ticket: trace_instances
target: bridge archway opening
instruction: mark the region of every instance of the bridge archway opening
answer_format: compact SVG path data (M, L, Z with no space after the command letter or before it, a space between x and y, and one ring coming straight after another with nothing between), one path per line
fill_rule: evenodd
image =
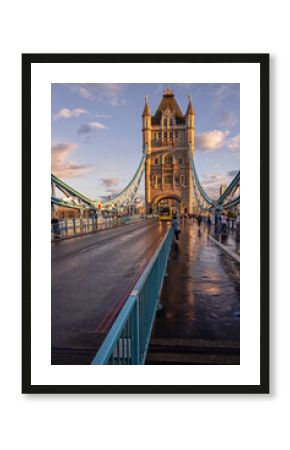
M157 212L159 212L161 208L167 207L171 207L172 208L174 212L179 214L181 211L181 203L179 199L175 197L163 197L159 199L158 199L155 205Z

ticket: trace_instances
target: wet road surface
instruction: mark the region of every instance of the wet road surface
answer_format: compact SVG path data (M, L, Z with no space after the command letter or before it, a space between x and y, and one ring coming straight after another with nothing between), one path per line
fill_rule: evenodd
M198 224L188 220L181 223L181 231L179 245L173 244L167 269L168 275L165 279L160 301L163 306L162 310L157 313L150 344L146 364L239 364L240 314L240 281L239 264L224 251L208 239L209 230L207 224L202 224L199 230Z
M52 263L52 286L51 290L52 302L52 364L89 364L137 280L156 249L167 229L166 225L153 220L147 220L142 223L127 225L123 227L77 238L53 243L51 259Z

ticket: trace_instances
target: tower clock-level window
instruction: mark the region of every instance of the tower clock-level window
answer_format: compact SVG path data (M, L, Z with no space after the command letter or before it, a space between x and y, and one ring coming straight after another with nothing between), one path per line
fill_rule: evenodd
M172 175L166 175L164 178L165 185L166 184L172 184L173 179Z

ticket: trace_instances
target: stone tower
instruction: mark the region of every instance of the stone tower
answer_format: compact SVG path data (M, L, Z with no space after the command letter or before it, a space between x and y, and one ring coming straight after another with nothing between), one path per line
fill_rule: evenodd
M191 168L188 157L189 144L191 144L192 152L192 157L194 152L194 113L190 96L186 114L183 115L177 103L174 95L171 89L167 88L164 92L160 103L153 117L151 113L147 97L146 96L144 111L142 116L143 120L143 151L146 152L145 175L145 189L146 213L156 212L160 206L173 206L181 212L193 213L193 192Z

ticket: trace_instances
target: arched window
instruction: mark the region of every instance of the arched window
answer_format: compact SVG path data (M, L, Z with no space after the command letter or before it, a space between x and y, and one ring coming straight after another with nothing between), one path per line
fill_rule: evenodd
M163 123L164 127L167 127L167 118L164 118L164 122Z
M172 184L173 180L173 179L172 175L165 175L164 180L164 184Z
M151 177L151 186L153 187L157 186L158 181L158 177L157 174L152 174Z
M173 118L170 118L170 127L173 127Z
M168 155L166 155L164 160L165 164L171 164L173 163L173 159L172 156Z

